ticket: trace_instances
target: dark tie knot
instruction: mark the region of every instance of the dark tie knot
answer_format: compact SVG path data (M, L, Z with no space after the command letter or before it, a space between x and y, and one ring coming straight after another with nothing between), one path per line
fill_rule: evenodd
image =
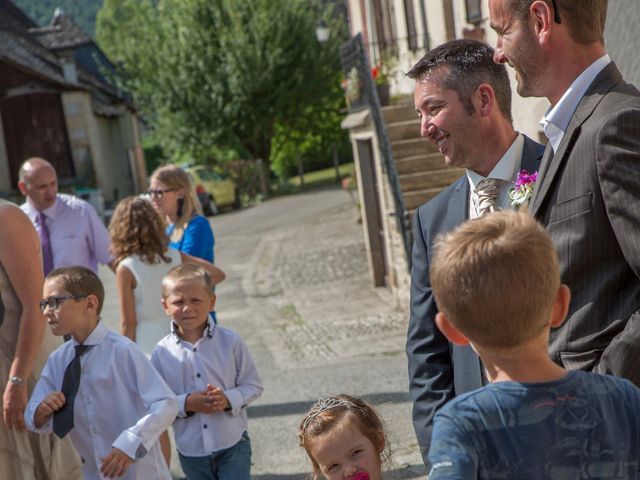
M83 355L90 347L91 349L91 345L83 345L79 344L74 347L75 349L75 357L79 357Z

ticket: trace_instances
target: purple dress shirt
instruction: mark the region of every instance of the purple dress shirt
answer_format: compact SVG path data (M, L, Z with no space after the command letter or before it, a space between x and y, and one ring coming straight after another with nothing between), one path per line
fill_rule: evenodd
M94 208L83 200L67 194L58 194L55 204L42 212L46 215L46 222L49 232L50 247L53 255L53 268L75 265L84 266L97 273L98 264L108 264L111 259L109 248L110 238L106 228L99 218ZM28 201L20 206L31 220L39 234L42 235L37 219L39 211Z

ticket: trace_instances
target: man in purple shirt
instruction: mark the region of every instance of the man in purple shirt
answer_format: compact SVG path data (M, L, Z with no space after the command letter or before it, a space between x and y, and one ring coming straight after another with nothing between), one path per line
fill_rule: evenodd
M85 266L97 273L98 263L110 265L111 259L109 249L110 241L108 231L97 215L93 207L86 202L73 196L58 193L57 175L53 166L43 158L33 157L26 160L20 168L18 187L27 200L21 207L33 223L41 238L44 272L46 276L54 268L73 265Z

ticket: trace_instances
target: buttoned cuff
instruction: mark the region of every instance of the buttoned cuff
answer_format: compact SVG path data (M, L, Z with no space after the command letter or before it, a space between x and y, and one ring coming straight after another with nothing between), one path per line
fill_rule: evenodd
M144 450L144 453L142 455L143 457L146 452L142 443L142 438L135 434L129 431L124 431L117 438L112 445L112 447L117 448L122 451L133 460L136 460L142 456L139 456L141 446Z
M224 392L224 393L228 400L231 407L231 414L235 416L241 412L243 405L243 399L241 393L236 389L232 389Z
M29 403L25 411L24 416L25 424L28 430L37 433L52 433L52 425L53 415L50 416L47 422L44 423L41 427L37 428L35 425L35 413L37 409L37 404L34 408Z
M191 392L187 393L176 396L176 399L179 407L178 414L178 418L187 418L193 416L194 412L187 412L186 409L186 405L187 397L191 394L189 393Z

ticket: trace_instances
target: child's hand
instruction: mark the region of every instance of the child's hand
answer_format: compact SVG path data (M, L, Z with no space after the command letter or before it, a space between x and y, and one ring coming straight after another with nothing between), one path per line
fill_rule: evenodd
M123 476L128 468L134 460L132 459L122 451L114 447L109 455L102 460L101 464L100 473L107 478L115 478Z
M48 394L37 407L34 417L34 425L38 428L45 424L54 413L62 408L66 402L66 399L63 393L58 391L55 391Z
M230 408L230 404L228 399L221 388L215 387L209 384L207 386L207 395L212 408L212 412L222 411L227 408Z
M185 411L189 412L204 413L208 414L213 412L212 405L208 395L207 390L199 392L193 392L189 394L186 400L185 405Z

